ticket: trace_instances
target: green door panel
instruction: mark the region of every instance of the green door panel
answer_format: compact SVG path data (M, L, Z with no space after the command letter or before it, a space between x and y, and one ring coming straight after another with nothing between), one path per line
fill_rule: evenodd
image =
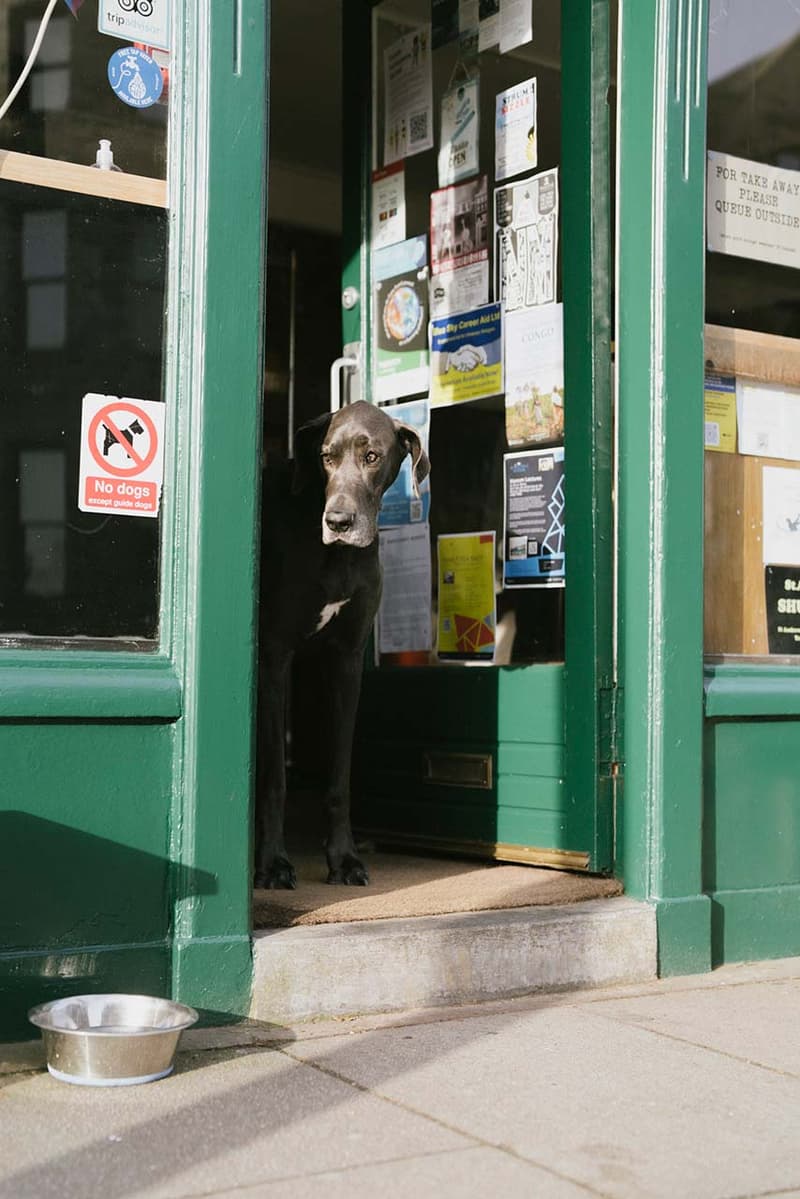
M587 829L583 811L564 800L563 667L537 666L524 668L445 669L417 668L370 671L365 675L355 757L354 810L357 828L383 842L451 843L481 852L497 852L498 857L526 859L525 850L537 849L565 853L564 864L585 868L590 861L591 841L581 839L581 829ZM490 762L486 785L457 785L451 776L476 757ZM429 779L431 757L435 760L436 780Z
M800 760L800 722L791 719L775 720L762 719L745 721L725 720L707 722L705 748L704 881L707 891L726 891L800 884L800 797L797 764Z
M3 762L5 803L0 816L0 1029L3 1035L24 1035L27 1007L58 995L106 989L167 992L168 988L170 901L169 815L174 728L171 724L62 723L0 724L0 756ZM213 873L195 874L192 884L200 894L214 889Z

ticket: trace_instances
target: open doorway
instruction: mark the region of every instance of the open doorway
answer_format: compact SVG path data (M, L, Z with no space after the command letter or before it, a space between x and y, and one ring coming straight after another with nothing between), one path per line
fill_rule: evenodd
M324 829L318 791L325 750L320 690L313 660L294 664L291 702L286 841L300 878L297 892L257 892L255 908L257 926L505 907L614 893L617 883L540 866L593 870L591 839L563 807L563 554L549 563L556 586L506 586L514 564L505 551L503 479L514 448L504 396L497 393L431 413L432 494L430 528L433 559L438 535L482 537L492 528L499 562L495 624L509 611L517 634L508 657L477 661L468 653L435 654L435 569L432 649L405 662L371 654L354 766L358 792L354 823L361 850L373 855L368 895L325 886ZM370 122L351 121L342 88L342 0L273 0L272 11L264 442L266 454L287 455L293 430L330 408L330 367L342 353L343 138L360 139ZM558 169L561 140L560 2L549 0L538 40L502 53L496 44L481 52L481 134L482 195L492 197L495 179L494 115L495 95L537 75L539 100L539 165L549 180ZM362 162L385 168L386 140L381 136L384 52L430 18L430 5L404 0L395 6L362 4L364 64L374 102L373 145ZM429 238L432 194L437 188L437 150L407 159L408 236ZM457 54L452 42L434 45L432 122L439 140L438 107L454 73ZM362 395L383 402L379 389L372 393L370 313L364 320ZM555 250L550 268L552 309L560 308L560 262ZM563 414L558 430L542 440L547 447L563 440ZM592 824L593 795L586 795L586 827ZM364 246L369 244L369 221L362 228ZM488 258L489 293L496 288ZM406 849L389 860L382 851ZM405 903L414 892L422 906ZM371 306L367 281L362 303Z

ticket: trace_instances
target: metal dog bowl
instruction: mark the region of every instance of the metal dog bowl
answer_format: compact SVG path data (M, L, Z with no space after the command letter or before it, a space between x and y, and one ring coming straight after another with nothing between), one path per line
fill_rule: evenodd
M174 1055L181 1032L197 1021L199 1015L193 1008L166 999L141 995L99 994L64 998L38 1005L28 1012L29 1021L42 1030L48 1069L56 1079L76 1084L98 1086L134 1085L163 1078L172 1071Z

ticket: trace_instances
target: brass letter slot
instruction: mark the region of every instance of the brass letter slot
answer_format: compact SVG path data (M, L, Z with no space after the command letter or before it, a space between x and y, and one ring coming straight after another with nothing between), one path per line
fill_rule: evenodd
M440 785L478 788L490 790L492 786L492 756L483 754L432 752L425 751L423 755L424 773L424 781Z

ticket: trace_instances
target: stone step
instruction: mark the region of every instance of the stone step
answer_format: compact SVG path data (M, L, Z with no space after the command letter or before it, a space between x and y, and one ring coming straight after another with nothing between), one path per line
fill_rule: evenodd
M254 980L250 1016L254 1019L278 1023L487 1001L540 991L596 987L656 978L657 966L655 911L649 904L618 896L568 904L406 918L392 918L263 930L254 934Z

